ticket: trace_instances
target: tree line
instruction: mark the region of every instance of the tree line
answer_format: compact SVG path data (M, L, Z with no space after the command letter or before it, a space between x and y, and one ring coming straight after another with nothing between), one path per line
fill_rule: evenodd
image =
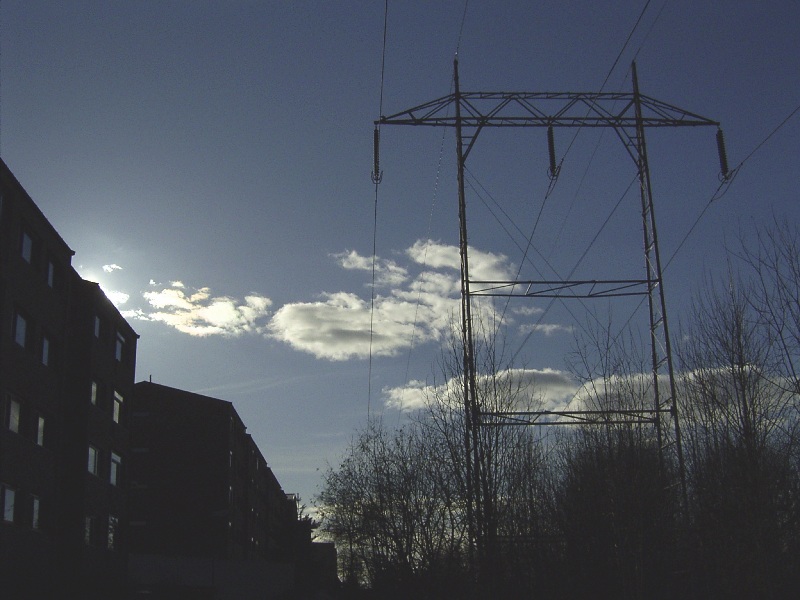
M485 503L480 525L486 533L484 555L476 558L469 519L464 437L466 425L459 381L463 374L459 336L452 335L422 407L401 427L391 427L377 418L356 431L340 463L327 469L317 500L324 535L336 542L342 579L353 596L392 598L794 598L800 586L800 331L800 230L778 222L760 231L754 244L741 243L730 253L726 277L708 281L681 322L674 346L684 469L681 474L672 436L661 437L653 424L615 419L603 425L480 427L480 496ZM580 385L580 403L598 412L652 406L653 393L647 346L635 333L613 333L612 323L595 321L579 334L567 365ZM476 329L479 401L484 411L539 409L543 396L507 362L504 341L482 319Z

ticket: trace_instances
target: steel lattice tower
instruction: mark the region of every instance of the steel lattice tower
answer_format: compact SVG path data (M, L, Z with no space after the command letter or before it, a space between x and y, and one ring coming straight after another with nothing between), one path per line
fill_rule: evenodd
M652 424L656 430L660 451L673 450L678 464L684 508L687 500L685 469L678 412L677 395L668 324L663 279L644 130L655 127L719 127L719 123L640 93L635 63L631 64L633 92L604 92L584 93L562 92L461 92L457 57L454 63L454 91L450 94L389 116L382 116L374 125L400 125L454 128L456 136L459 230L461 266L461 333L463 337L464 405L466 423L465 446L467 461L467 514L470 538L482 565L493 533L491 500L480 488L483 464L478 434L480 427L495 426L590 424ZM519 128L547 128L550 151L551 177L557 176L552 140L554 128L612 128L637 168L640 192L645 271L643 279L541 280L486 281L470 279L464 174L466 162L481 132L488 128ZM480 296L575 299L645 296L648 300L652 374L653 404L651 408L623 408L603 410L517 411L491 412L482 410L477 394L471 299ZM721 162L724 155L720 131L718 135Z

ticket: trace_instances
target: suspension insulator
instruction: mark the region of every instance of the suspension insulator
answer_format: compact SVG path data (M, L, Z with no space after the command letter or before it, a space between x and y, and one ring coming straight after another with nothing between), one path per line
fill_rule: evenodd
M729 174L729 169L725 145L723 131L719 128L716 135L721 174L723 178L727 178Z
M379 147L380 133L377 125L374 130L373 140L374 144L373 152L374 162L373 170L371 176L372 182L375 184L379 184L382 179L382 173L380 170L380 164Z
M549 176L554 180L558 175L559 169L556 163L554 137L554 133L552 125L548 125L547 133L549 156Z

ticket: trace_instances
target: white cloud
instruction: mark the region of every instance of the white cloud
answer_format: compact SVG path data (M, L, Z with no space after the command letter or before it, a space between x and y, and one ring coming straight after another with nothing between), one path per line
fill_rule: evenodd
M405 268L398 266L395 261L377 258L373 261L372 257L366 257L359 254L354 250L331 255L337 259L341 267L348 270L358 270L372 272L374 266L375 271L375 282L376 286L395 286L403 284L408 278L408 272Z
M272 302L269 298L256 294L247 295L243 301L227 296L212 297L210 288L205 287L189 292L183 282L175 281L169 287L154 291L143 292L143 296L153 310L144 310L128 311L129 318L162 322L184 333L195 336L202 337L213 335L238 336L244 333L262 333L265 329L265 321L269 314Z
M112 303L116 307L118 308L129 300L130 296L126 293L121 291L111 290L106 289L101 286L101 288L107 297Z
M394 356L412 344L439 340L449 325L451 316L458 313L459 271L451 269L453 257L458 260L458 248L431 242L420 242L406 252L414 261L428 268L412 279L407 269L391 261L376 259L376 270L380 271L379 283L391 286L388 293L374 296L374 308L370 298L363 298L351 292L323 293L318 301L286 304L275 312L269 326L271 336L289 344L294 348L328 360L343 360L373 356ZM353 250L335 255L343 269L372 271L372 257L363 257ZM428 263L422 262L426 253L433 261ZM500 258L492 257L491 262L496 263Z
M534 332L542 333L546 336L551 336L557 333L572 333L575 327L556 324L539 324L523 325L519 326L519 331L524 334Z
M371 356L395 356L412 345L441 341L459 311L460 277L459 247L421 239L401 255L411 260L407 266L379 257L363 256L353 249L332 255L343 269L371 274L374 263L376 290L373 303L368 292L359 294L348 291L323 292L313 301L289 302L273 312L271 299L258 293L249 294L242 299L227 295L214 295L209 287L189 287L179 278L162 285L152 278L141 296L146 303L139 306L127 306L123 316L129 319L156 321L193 336L237 336L246 333L257 333L285 342L293 348L322 359L337 361L367 358ZM473 278L504 279L512 277L513 269L505 256L470 249ZM125 292L107 292L118 307L131 299ZM109 272L119 269L118 265L106 265ZM477 303L489 301L475 298Z
M376 297L373 312L369 301L347 292L323 294L321 301L307 303L293 303L282 306L274 315L269 326L272 337L288 343L294 348L328 360L343 360L369 357L371 336L371 352L376 356L393 356L410 344L412 333L419 340L425 341L437 338L439 333L431 307L412 303L396 297ZM415 332L413 329L414 318L420 315ZM373 332L370 337L370 324Z
M452 245L447 245L429 240L418 240L413 246L406 251L407 255L416 262L435 269L449 269L460 273L461 263L459 247ZM470 280L510 280L513 276L512 266L505 255L486 252L470 247L469 252Z
M110 273L116 270L122 270L122 267L116 264L107 264L102 266L102 270L107 273Z
M429 385L422 381L416 380L412 380L402 387L386 388L382 390L385 400L384 402L386 407L404 411L412 411L418 409L423 408L428 400L435 392L434 387Z
M512 310L514 314L527 317L542 314L544 311L544 309L540 307L529 305L525 306L518 306L513 308Z
M539 401L538 410L554 410L563 409L580 388L567 372L546 368L544 369L509 369L498 373L498 377L505 380L507 389L522 390L522 397ZM448 399L457 403L461 401L462 391L462 383L460 379L451 379L436 388L418 380L410 381L407 385L394 388L386 388L382 390L386 407L406 411L413 411L424 407L430 398L437 396ZM477 383L479 388L483 385L490 386L490 378L486 375L479 375Z
M460 278L460 248L428 240L420 240L404 252L419 273L412 276L409 269L392 261L376 258L376 283L388 287L388 291L375 296L373 312L370 299L345 291L322 294L317 301L288 303L276 311L269 325L270 335L299 350L327 360L342 360L370 357L370 331L372 356L393 356L414 344L440 340L459 310ZM471 273L474 278L506 280L514 276L512 266L504 255L470 249ZM333 255L343 269L371 272L374 261L351 250Z

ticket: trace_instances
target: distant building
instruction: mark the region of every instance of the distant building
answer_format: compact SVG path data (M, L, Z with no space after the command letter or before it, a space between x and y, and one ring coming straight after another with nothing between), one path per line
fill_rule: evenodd
M297 588L296 575L306 570L296 568L301 559L305 565L311 553L310 529L298 519L296 498L286 495L230 402L148 382L135 384L132 426L130 473L131 481L130 504L131 583L134 591L148 598L168 598L180 593L182 597L249 598L275 598Z
M127 423L133 384L138 336L96 284L82 280L70 264L73 253L5 165L0 160L0 408L3 416L0 431L0 581L10 597L53 597L56 589L59 597L110 598L123 597L126 566L127 481L125 475L129 444Z

